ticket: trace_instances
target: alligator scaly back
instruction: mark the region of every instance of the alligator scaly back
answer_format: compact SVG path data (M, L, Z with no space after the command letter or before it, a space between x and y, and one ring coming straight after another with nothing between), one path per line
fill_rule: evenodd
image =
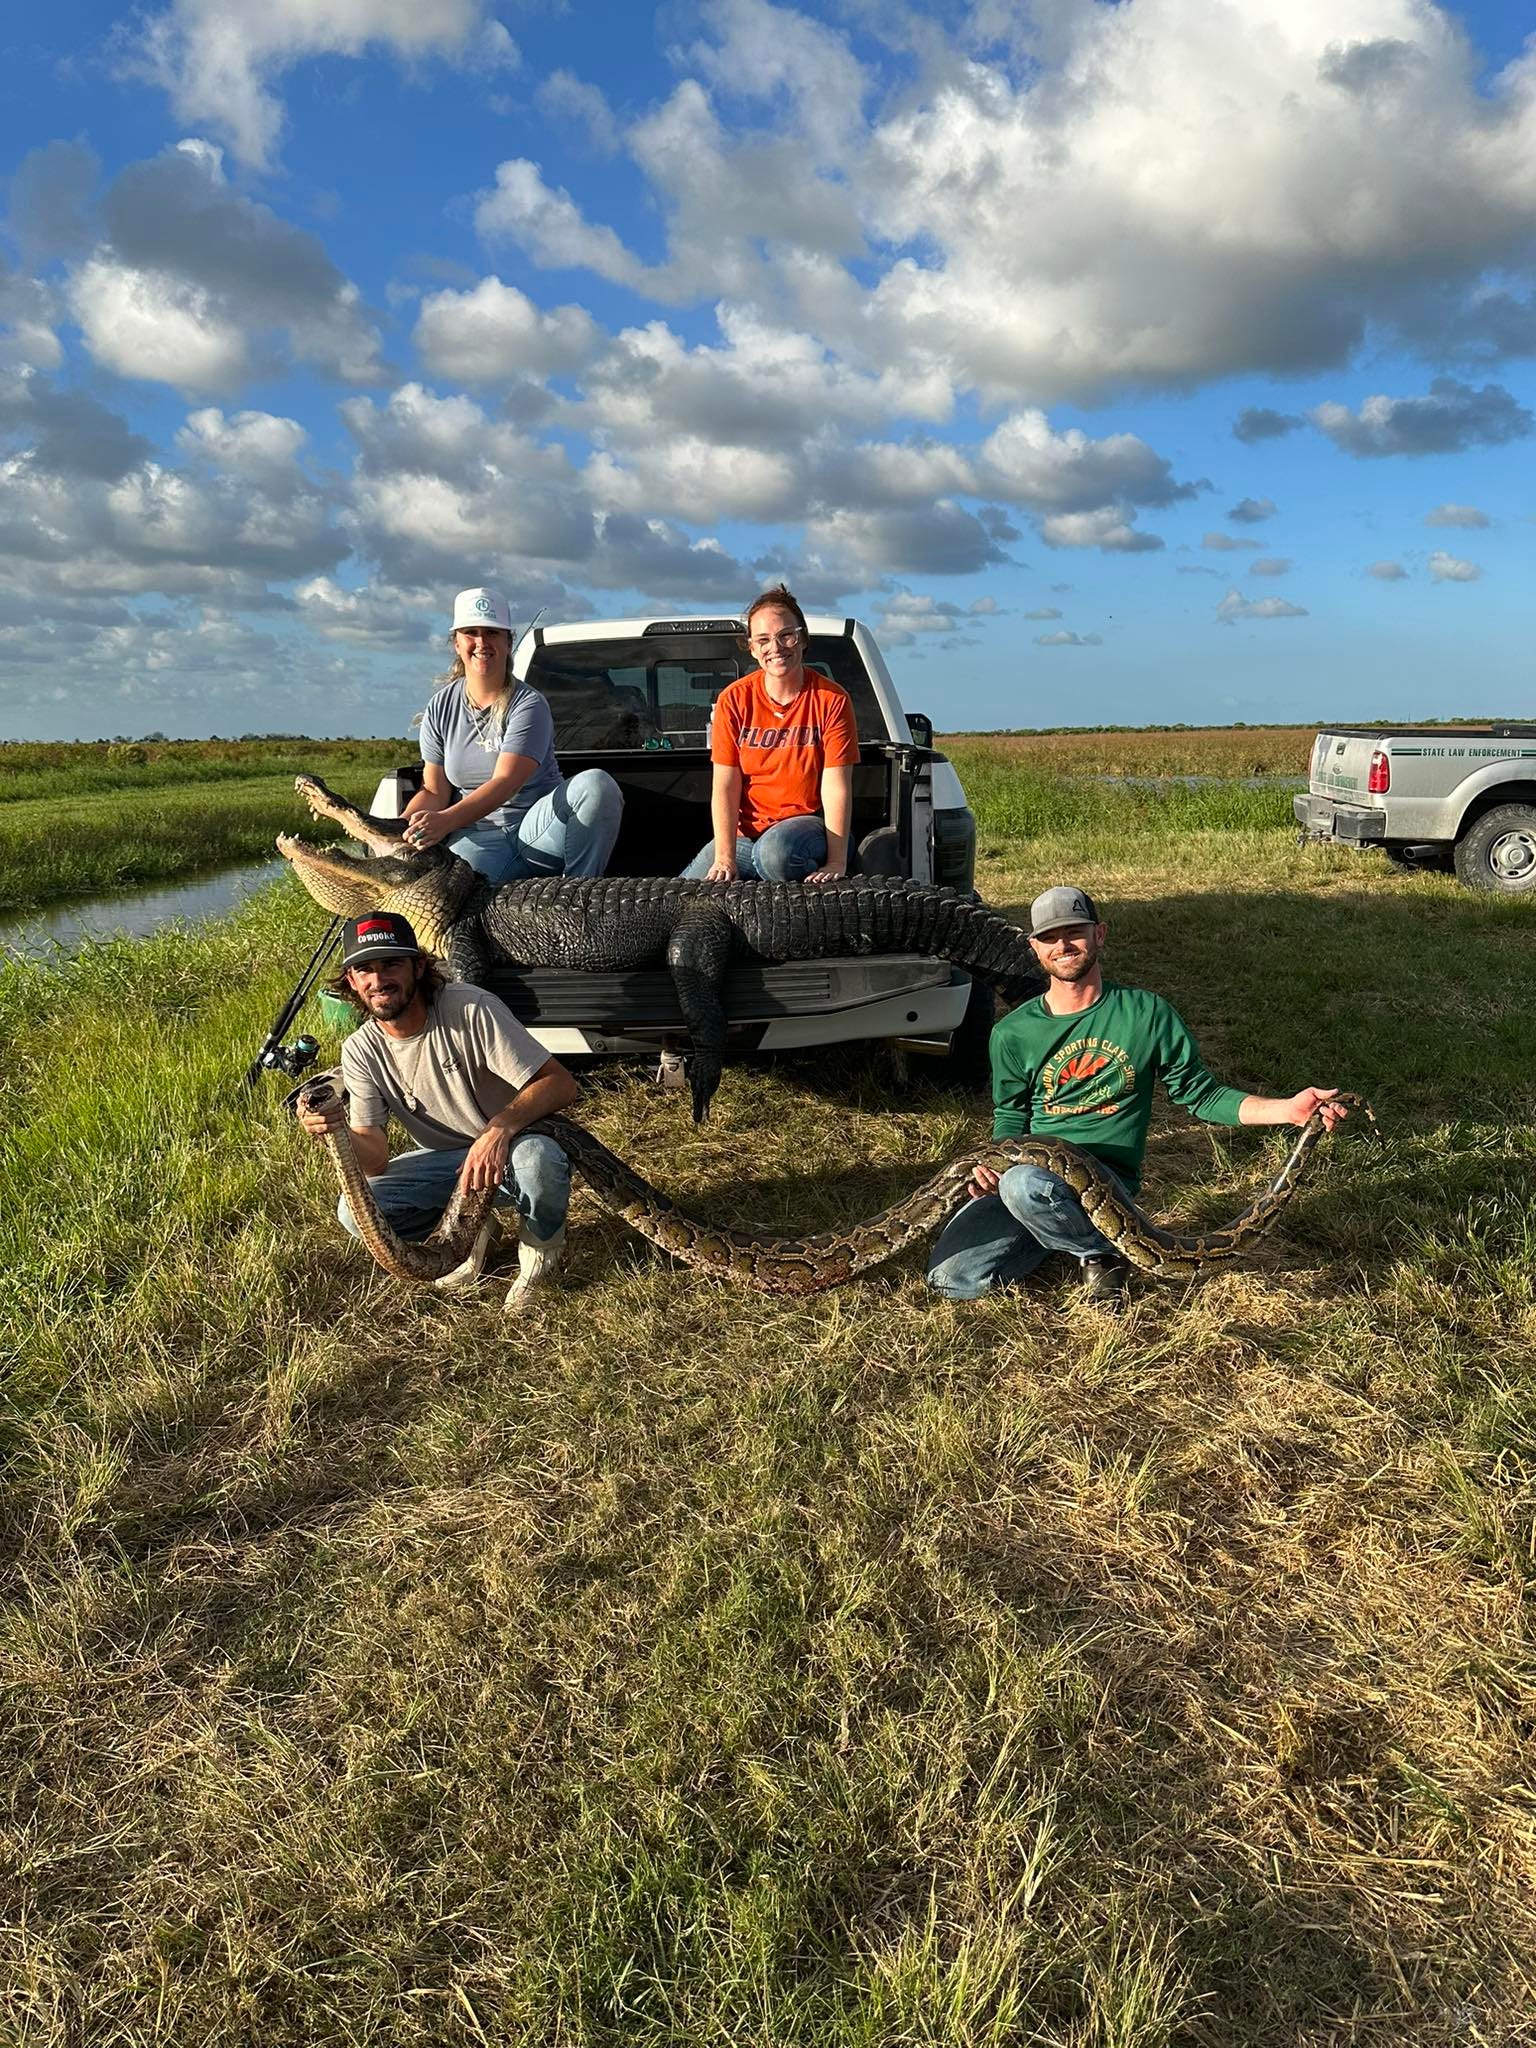
M971 895L898 879L850 878L824 884L690 881L671 877L612 876L585 880L554 877L503 886L471 904L456 928L451 963L464 978L486 983L500 963L617 972L666 959L694 1050L689 1074L695 1118L701 1121L719 1082L728 1038L722 983L731 960L785 961L891 953L938 956L993 980L1016 1002L1046 985L1023 931Z

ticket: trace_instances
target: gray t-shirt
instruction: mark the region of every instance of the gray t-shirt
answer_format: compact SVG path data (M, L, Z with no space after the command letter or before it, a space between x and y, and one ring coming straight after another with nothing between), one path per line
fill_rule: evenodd
M526 684L518 684L503 727L498 734L489 711L471 708L462 678L455 678L434 693L423 716L419 737L423 762L441 767L450 782L463 795L479 789L494 772L499 754L520 754L538 763L533 773L509 801L487 815L486 823L493 822L511 832L533 802L560 785L563 779L554 750L553 719L546 698Z
M492 1115L504 1108L550 1057L495 995L469 984L449 984L429 1007L425 1030L407 1039L392 1038L371 1018L343 1042L340 1068L349 1094L348 1121L356 1127L384 1127L393 1115L416 1145L430 1150L459 1150L477 1139Z

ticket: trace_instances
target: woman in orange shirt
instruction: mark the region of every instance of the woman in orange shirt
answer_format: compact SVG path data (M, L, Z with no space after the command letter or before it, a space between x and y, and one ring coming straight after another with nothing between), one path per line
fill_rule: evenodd
M757 597L746 613L746 643L762 666L723 690L714 707L711 742L713 839L683 872L686 879L825 882L847 874L852 803L852 771L860 757L852 700L842 688L804 665L807 630L804 611L782 583Z

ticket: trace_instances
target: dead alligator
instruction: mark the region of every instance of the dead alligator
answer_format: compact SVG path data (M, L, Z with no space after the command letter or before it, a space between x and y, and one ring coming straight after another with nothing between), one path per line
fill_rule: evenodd
M727 1035L720 985L732 959L771 961L907 952L943 958L989 978L1013 1001L1036 992L1045 984L1022 931L971 895L892 878L852 878L828 884L712 883L665 877L540 878L492 887L444 846L409 852L402 845L403 821L364 814L308 775L295 783L315 814L332 819L373 858L280 835L277 845L315 900L334 913L354 916L371 909L388 909L409 917L424 948L444 959L456 977L484 986L500 964L613 972L665 959L693 1042L690 1080L695 1120L702 1121L720 1080Z

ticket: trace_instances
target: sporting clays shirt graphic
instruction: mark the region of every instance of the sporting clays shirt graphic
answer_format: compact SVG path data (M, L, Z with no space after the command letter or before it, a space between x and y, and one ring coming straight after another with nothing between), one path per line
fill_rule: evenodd
M788 705L776 706L768 695L762 671L756 671L728 686L716 701L711 732L711 760L717 765L740 768L743 779L739 823L742 834L753 839L782 819L819 813L822 768L856 765L860 755L852 704L847 692L812 670L803 689Z
M1236 1125L1243 1092L1221 1085L1207 1072L1187 1028L1169 1003L1148 991L1106 982L1102 995L1086 1012L1053 1016L1038 997L1021 1005L999 1023L991 1039L995 1136L1053 1136L1079 1144L1105 1162L1134 1194L1139 1182L1156 1082L1161 1081L1174 1101L1205 1122Z
M1135 1088L1136 1066L1124 1046L1095 1036L1073 1039L1042 1065L1038 1082L1041 1112L1047 1117L1058 1118L1088 1115L1113 1115Z

